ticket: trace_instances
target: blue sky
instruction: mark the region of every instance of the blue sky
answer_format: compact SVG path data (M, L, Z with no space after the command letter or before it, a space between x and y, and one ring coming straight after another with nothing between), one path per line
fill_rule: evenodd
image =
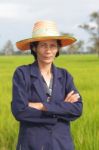
M87 38L87 34L81 29L78 26L81 24L88 22L89 16L89 14L93 12L94 11L98 11L99 9L99 1L97 0L49 0L0 0L0 49L4 46L5 42L10 39L13 43L15 46L15 42L22 39L31 37L32 33L33 24L38 20L52 20L56 22L58 27L59 31L69 33L73 33L75 37L79 40L79 39L83 39L86 40Z

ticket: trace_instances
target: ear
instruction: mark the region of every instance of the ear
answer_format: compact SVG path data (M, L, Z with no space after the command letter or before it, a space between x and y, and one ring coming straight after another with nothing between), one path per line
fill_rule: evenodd
M35 53L36 51L35 47L34 46L32 49Z

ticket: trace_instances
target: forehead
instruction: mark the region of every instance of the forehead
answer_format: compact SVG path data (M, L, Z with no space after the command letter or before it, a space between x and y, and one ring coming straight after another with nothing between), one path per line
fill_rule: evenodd
M39 42L40 44L44 43L51 44L52 43L57 44L57 40L44 40Z

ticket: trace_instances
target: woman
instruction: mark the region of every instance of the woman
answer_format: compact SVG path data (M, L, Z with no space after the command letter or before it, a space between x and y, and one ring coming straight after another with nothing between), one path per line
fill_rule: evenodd
M24 51L30 49L32 54L35 58L35 62L33 64L25 65L18 67L15 72L13 78L13 91L12 102L11 109L12 107L12 112L15 117L20 123L19 137L18 139L17 150L74 150L74 147L70 131L70 122L76 119L81 116L82 110L82 102L81 97L78 92L73 82L73 78L67 70L60 68L54 66L53 62L55 57L59 56L59 49L64 46L69 45L76 41L76 39L72 37L59 35L55 23L51 21L37 21L34 25L32 38L27 39L17 42L16 45L19 49Z

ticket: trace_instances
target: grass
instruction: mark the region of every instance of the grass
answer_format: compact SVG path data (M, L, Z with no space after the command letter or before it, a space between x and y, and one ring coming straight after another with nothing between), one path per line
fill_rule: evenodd
M67 69L73 76L74 77L74 81L82 96L84 105L83 114L81 118L73 122L72 123L71 128L76 150L99 150L99 98L99 58L96 57L98 56L92 55L61 55L59 58L55 59L55 62L56 66L62 67ZM11 101L12 87L12 78L14 71L16 67L24 64L28 64L33 62L33 60L32 56L1 56L0 59L0 150L15 150L16 142L17 142L18 128L18 122L16 122L11 113L10 105Z

